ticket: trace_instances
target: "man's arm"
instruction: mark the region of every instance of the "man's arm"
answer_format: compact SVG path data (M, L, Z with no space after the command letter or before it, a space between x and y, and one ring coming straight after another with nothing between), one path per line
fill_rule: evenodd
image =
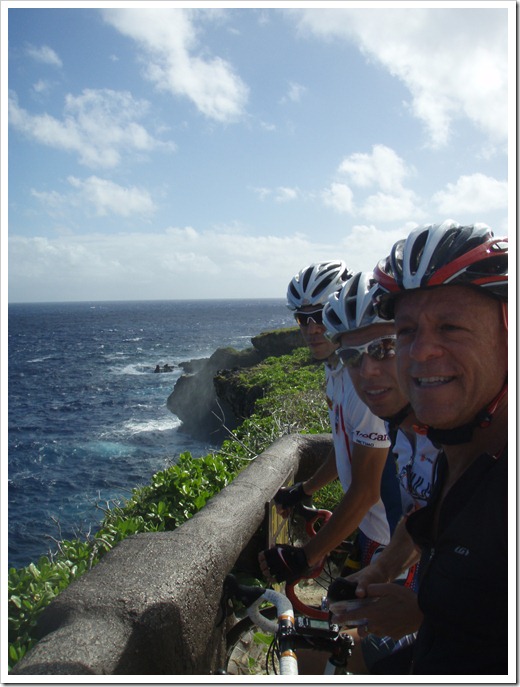
M348 577L348 581L357 582L356 595L361 598L368 597L377 597L376 603L348 612L342 609L340 602L334 610L333 621L341 625L350 621L362 619L367 621L358 630L361 638L370 633L382 636L387 635L396 639L417 630L422 621L422 614L418 606L416 593L411 590L393 582L400 574L419 560L420 554L406 528L406 519L402 518L395 530L390 543L377 557L373 563Z
M358 597L366 597L368 585L376 583L384 583L393 581L402 573L419 560L420 554L406 528L406 519L402 518L394 531L391 541L370 565L353 574L349 575L349 580L357 583L356 593Z
M354 532L367 512L380 499L381 476L387 458L388 448L370 448L355 443L352 455L352 478L351 485L334 511L330 519L308 543L303 547L310 567L314 565L335 548L347 537Z
M336 461L334 448L331 448L324 462L309 479L302 483L297 484L287 488L283 486L275 495L274 500L277 512L283 517L289 517L294 505L306 496L312 496L317 490L333 481L338 475L336 465Z
M329 453L326 459L313 475L303 483L303 488L306 494L310 496L316 492L319 489L328 484L338 477L335 454L334 448L331 448Z

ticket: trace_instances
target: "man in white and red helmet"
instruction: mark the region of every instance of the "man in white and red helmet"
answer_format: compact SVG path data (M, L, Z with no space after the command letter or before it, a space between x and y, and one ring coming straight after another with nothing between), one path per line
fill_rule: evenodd
M395 320L397 340L396 349L399 381L419 421L416 430L442 446L432 494L427 506L410 515L406 523L409 540L417 549L423 569L417 598L422 617L414 649L411 672L415 674L468 674L503 675L508 673L508 609L507 586L508 564L507 454L508 426L507 380L508 358L507 323L508 250L507 238L496 238L486 225L462 226L450 220L440 225L422 226L394 245L390 255L373 271L379 287L374 297L380 317ZM377 624L384 633L384 618L392 613L392 592L396 585L387 584L401 571L397 559L383 567L378 560L374 566L381 576L366 588L366 594L379 600L364 610L372 627Z

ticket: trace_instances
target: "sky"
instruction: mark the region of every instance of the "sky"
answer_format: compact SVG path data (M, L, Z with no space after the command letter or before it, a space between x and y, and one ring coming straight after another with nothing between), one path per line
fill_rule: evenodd
M419 225L454 219L463 224L487 222L497 235L508 235L508 224L515 226L515 161L510 149L515 132L515 2L369 3L340 2L222 3L98 3L42 3L2 2L2 150L2 208L2 255L7 257L8 302L232 298L284 298L291 276L312 262L342 258L353 271L372 270L397 241Z

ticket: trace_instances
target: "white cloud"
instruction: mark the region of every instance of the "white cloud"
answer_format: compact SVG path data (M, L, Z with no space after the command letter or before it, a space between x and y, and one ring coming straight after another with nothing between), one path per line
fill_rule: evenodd
M388 194L379 192L379 193L369 196L358 210L359 215L370 221L383 222L388 222L401 221L407 218L413 217L417 219L425 217L424 213L417 205L418 200L415 194L411 191L403 190L400 194L396 195Z
M300 103L302 96L306 93L307 89L302 85L294 82L290 82L287 94L281 99L282 104L283 103L291 102L296 103Z
M298 188L290 187L284 187L280 186L273 189L264 187L253 187L252 189L262 201L272 197L276 203L284 203L294 201L303 196Z
M210 57L195 52L198 48L196 18L206 16L193 10L181 9L156 9L152 11L140 9L109 9L103 11L104 19L122 33L134 39L142 48L146 77L157 85L158 89L189 98L201 113L211 119L223 122L234 122L244 115L249 89L235 72L231 64L219 57Z
M284 203L293 201L297 199L300 194L298 188L278 187L275 192L275 202L280 203Z
M94 232L86 235L63 235L53 239L39 237L31 238L16 236L9 237L9 300L83 300L239 297L284 297L290 277L304 266L318 260L344 258L353 271L372 269L377 261L386 255L393 244L405 232L384 232L372 227L359 226L349 230L338 240L328 243L299 234L283 237L270 235L252 236L237 232L236 228L200 232L192 227L181 228L171 227L163 231L103 235Z
M350 187L346 184L334 182L330 187L322 191L321 197L325 205L340 213L354 214L354 210L353 193Z
M414 170L391 149L382 145L374 145L371 154L355 153L344 159L338 167L338 173L347 177L347 183L336 181L323 191L321 197L324 204L340 213L349 214L370 221L380 222L401 221L411 217L419 218L423 216L418 197L411 190L404 187L403 183L406 178L414 174ZM361 194L372 188L376 189L376 193L363 196ZM352 186L360 189L356 194L353 190Z
M148 113L148 102L134 99L130 93L104 89L100 90L86 89L79 96L67 95L61 120L47 114L33 115L19 106L16 94L10 92L9 101L9 124L26 136L44 145L77 154L80 163L89 167L114 168L121 163L123 153L130 151L139 152L147 152L159 148L163 150L174 150L174 145L170 142L162 142L154 138L138 121Z
M156 210L150 195L145 189L134 187L123 187L109 180L94 176L81 180L71 176L67 179L71 185L79 191L81 195L89 204L93 205L98 216L104 216L111 214L127 217L138 215L150 215Z
M493 141L501 143L507 140L508 106L508 45L507 10L503 8L413 8L295 10L290 13L297 19L301 31L324 38L336 37L354 42L367 57L380 63L394 76L400 79L411 92L411 112L426 124L432 146L443 146L449 142L453 119L467 117Z
M39 94L44 93L50 89L51 85L48 81L41 79L40 79L33 85L33 89L35 93Z
M355 153L344 159L339 166L338 171L348 176L351 183L361 187L379 186L384 192L402 192L404 179L412 174L412 169L389 147L380 144L373 146L371 154L361 153Z
M457 180L456 184L448 183L445 189L435 194L432 199L441 214L452 215L467 213L475 215L492 210L508 208L508 185L506 181L500 181L482 174L478 173L467 176L462 176Z
M113 215L122 217L149 216L156 212L156 207L148 191L138 187L124 187L110 180L92 176L83 180L70 175L67 180L74 192L61 194L56 191L47 192L31 189L31 195L39 200L45 207L49 215L54 218L58 217L65 218L72 208L76 215L79 209L87 216L93 214L89 211L92 209L97 216L104 216Z
M28 44L27 49L27 54L34 59L39 62L47 64L58 67L62 67L62 61L54 50L48 46L44 45L40 47L36 47Z

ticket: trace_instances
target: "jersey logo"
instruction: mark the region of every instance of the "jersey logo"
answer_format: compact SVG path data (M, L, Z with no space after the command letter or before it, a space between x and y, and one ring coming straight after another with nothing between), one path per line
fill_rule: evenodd
M456 546L454 550L454 552L460 555L467 556L468 556L470 552L469 549L463 546Z
M367 439L374 441L388 441L388 434L382 434L375 432L368 433L364 433L358 430L357 429L355 433L357 438Z

